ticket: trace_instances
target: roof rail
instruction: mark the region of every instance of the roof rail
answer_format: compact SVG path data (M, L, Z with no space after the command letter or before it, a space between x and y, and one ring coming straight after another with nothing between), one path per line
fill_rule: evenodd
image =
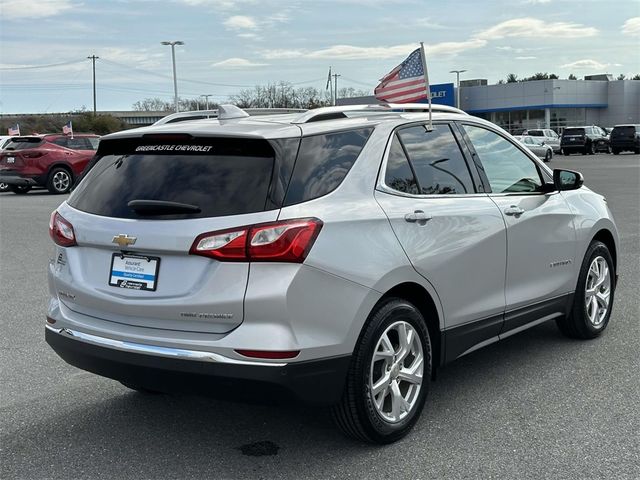
M242 118L248 116L273 115L282 114L300 113L308 111L306 109L292 108L248 108L244 109L231 105L220 105L219 109L207 110L186 111L174 113L166 116L154 123L156 125L186 121L213 118L227 119L238 118ZM225 110L224 114L218 110ZM239 113L246 113L246 115L242 115ZM235 112L232 115L231 111Z
M320 120L346 117L345 112L373 112L377 113L384 112L428 112L429 108L428 104L412 103L399 104L389 103L349 105L327 107L323 107L307 111L296 118L292 123L301 124ZM467 115L464 111L457 108L444 105L432 104L432 112L446 112Z

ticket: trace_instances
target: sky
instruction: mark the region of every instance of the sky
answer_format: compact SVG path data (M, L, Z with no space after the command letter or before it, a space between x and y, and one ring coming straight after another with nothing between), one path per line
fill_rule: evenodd
M0 0L0 113L40 113L93 109L91 61L86 56L96 55L97 110L130 110L134 102L153 96L172 101L173 91L170 48L160 42L182 40L186 45L175 47L179 96L193 99L208 93L213 101L222 102L242 89L279 81L324 89L329 66L340 75L339 86L372 91L379 80L424 41L431 83L454 82L450 69L466 69L461 78L486 78L492 84L512 73L524 78L537 72L557 73L562 78L607 72L629 76L640 73L640 0L454 0L180 0Z

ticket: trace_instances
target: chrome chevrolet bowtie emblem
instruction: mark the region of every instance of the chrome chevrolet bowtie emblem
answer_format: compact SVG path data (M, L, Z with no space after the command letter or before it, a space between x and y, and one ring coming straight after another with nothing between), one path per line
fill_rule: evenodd
M123 247L135 244L137 237L129 236L126 234L120 234L113 237L112 242L113 243L117 244L121 247Z

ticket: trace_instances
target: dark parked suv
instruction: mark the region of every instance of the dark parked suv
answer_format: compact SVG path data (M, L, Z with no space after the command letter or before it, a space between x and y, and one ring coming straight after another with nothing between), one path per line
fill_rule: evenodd
M0 154L0 183L6 184L13 193L22 194L26 193L34 186L44 186L52 193L60 194L69 192L75 180L82 172L89 161L93 157L98 146L99 139L98 135L78 134L72 137L60 134L14 137Z
M640 125L616 125L611 132L610 138L611 150L616 155L623 151L632 151L637 154L640 154Z
M562 134L560 145L562 152L566 155L573 153L582 153L583 155L594 154L598 151L609 151L609 142L603 130L595 126L582 126L580 127L571 127L565 128Z

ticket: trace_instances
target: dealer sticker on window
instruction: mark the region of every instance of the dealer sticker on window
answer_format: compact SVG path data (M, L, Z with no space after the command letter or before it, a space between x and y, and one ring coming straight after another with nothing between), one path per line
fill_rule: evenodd
M160 258L134 255L127 255L118 253L114 253L112 258L109 285L121 288L156 291L157 280Z

